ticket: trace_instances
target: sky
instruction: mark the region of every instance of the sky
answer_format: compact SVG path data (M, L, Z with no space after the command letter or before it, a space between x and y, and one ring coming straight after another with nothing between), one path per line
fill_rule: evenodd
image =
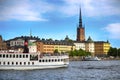
M112 47L115 47L120 48L120 5L120 0L0 0L0 36L1 34L4 40L8 40L16 37L25 36L29 36L31 30L32 36L37 36L40 38L50 39L49 38L60 40L63 40L66 36L67 34L70 39L76 40L76 34L77 34L76 30L78 26L79 22L79 11L81 6L82 15L83 25L85 27L85 31L86 41L90 35L94 41L105 41L109 40L109 43L110 41Z

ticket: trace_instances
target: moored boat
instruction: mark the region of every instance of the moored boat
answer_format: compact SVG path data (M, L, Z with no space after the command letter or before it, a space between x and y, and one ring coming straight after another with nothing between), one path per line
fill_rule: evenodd
M0 69L3 70L12 69L19 70L23 70L30 69L28 70L33 69L41 69L52 68L67 67L69 63L69 59L68 55L64 55L54 56L56 55L49 56L51 55L47 56L41 56L40 54L36 53L37 54L33 53L35 54L31 53L0 53Z
M97 57L87 56L88 57L84 57L83 60L84 61L98 61L102 60Z

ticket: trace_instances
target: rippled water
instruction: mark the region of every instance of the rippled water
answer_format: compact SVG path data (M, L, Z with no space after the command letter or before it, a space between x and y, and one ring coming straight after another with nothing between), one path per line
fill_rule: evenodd
M70 64L68 68L62 68L54 69L38 70L32 70L20 71L10 70L0 71L0 80L120 80L120 61L74 61L70 62Z

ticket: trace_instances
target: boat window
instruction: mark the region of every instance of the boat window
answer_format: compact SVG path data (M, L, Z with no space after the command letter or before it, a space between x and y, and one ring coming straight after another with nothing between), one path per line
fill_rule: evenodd
M20 62L20 65L22 65L22 62Z
M49 58L49 63L51 61Z
M14 62L12 62L12 65L14 65Z
M55 59L55 62L57 62L57 59Z
M60 60L63 61L63 59Z
M8 62L7 64L9 65L11 63Z
M6 58L8 58L8 54L7 53Z
M1 66L1 61L0 64Z
M52 61L53 62L54 62L53 58Z
M5 62L2 63L5 65Z
M23 55L23 58L25 58L25 55Z
M21 55L18 56L21 58Z
M47 58L46 61L47 62L48 62Z
M5 58L5 54L3 54L3 58Z
M18 65L18 62L16 62L16 65Z
M2 57L2 54L0 54L0 57Z
M24 65L26 65L26 62L24 62Z
M28 65L30 65L30 62L28 62Z
M26 55L26 58L28 58L28 55Z
M16 55L16 58L18 58L18 55Z
M12 57L11 53L10 55L10 59Z
M44 60L41 61L44 62Z
M41 62L41 60L38 61Z
M13 58L15 58L15 54L14 53Z
M32 65L34 65L34 62L32 62Z
M58 59L58 63L60 60L61 59Z

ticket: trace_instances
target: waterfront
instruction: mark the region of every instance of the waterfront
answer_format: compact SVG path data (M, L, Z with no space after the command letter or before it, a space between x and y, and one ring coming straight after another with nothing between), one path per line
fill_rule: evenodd
M27 70L23 71L9 70L1 70L0 73L0 80L120 80L120 60L114 60L110 61L71 61L69 67L67 68L50 69L40 70Z

